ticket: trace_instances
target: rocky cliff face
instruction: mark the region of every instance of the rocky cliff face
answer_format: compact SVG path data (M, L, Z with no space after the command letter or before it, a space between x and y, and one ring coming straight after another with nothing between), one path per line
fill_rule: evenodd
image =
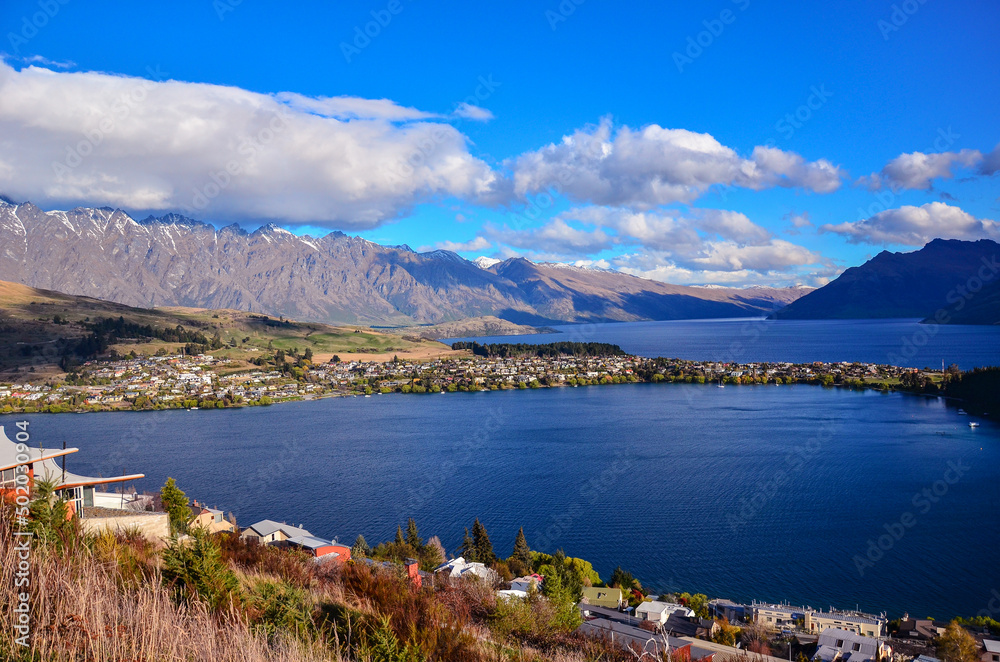
M448 251L417 253L406 247L387 247L335 231L321 238L300 237L275 226L265 226L249 234L236 225L220 228L177 215L135 220L121 210L90 208L45 212L29 203L16 204L0 201L0 278L35 287L105 299L135 306L184 306L246 310L307 320L350 323L432 323L490 314L513 321L540 323L765 315L800 295L804 290L700 288L670 285L617 273L533 263L518 258L483 268Z

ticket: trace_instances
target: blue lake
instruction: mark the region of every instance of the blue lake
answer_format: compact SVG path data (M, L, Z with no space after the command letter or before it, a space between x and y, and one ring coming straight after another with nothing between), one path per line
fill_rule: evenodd
M1000 326L926 325L912 319L868 320L793 320L731 319L727 320L692 320L555 326L560 333L467 339L482 342L512 342L543 343L565 340L619 344L625 351L642 356L730 362L827 362L854 361L922 368L956 364L965 369L988 365L1000 365Z
M701 591L711 596L852 607L943 618L981 611L1000 584L1000 425L986 418L976 430L954 405L938 399L797 385L728 387L644 384L447 395L399 395L330 399L239 410L29 416L34 442L80 447L67 468L85 474L145 472L138 489L156 490L169 475L192 497L235 513L244 526L265 517L304 525L315 534L351 542L359 532L371 543L392 538L397 526L413 515L425 537L437 534L451 552L460 544L463 529L479 516L500 553L508 555L519 525L534 548L588 558L604 578L620 563L651 588ZM869 544L887 532L883 547L868 557ZM9 426L22 417L3 416L0 423Z

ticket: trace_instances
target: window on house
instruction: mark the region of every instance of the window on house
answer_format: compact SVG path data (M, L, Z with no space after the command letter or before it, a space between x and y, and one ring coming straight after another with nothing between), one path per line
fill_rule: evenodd
M860 651L860 643L854 643L853 646L853 650L856 651Z
M836 642L836 647L839 648L843 647L844 643L844 640L839 640L839 638Z

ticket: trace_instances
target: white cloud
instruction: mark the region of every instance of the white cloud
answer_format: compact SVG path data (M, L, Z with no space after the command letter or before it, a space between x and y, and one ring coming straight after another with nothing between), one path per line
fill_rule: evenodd
M435 244L435 249L446 250L456 252L461 252L482 251L491 247L491 242L482 236L478 236L471 240L466 242L458 242L446 241Z
M455 196L476 202L499 188L491 168L468 152L468 139L459 131L431 114L387 101L343 97L312 98L292 93L262 94L228 86L150 80L92 72L69 73L34 67L16 70L0 59L0 160L13 168L0 167L0 192L47 207L81 204L108 204L138 211L181 209L195 216L217 220L269 220L356 229L370 228L404 213L413 205L438 196Z
M273 97L293 110L302 111L324 117L346 120L361 119L379 119L397 122L438 118L438 115L399 105L389 99L368 99L342 96L338 97L308 97L297 93L287 92L279 92Z
M64 69L76 66L75 62L69 60L61 61L52 60L40 55L34 55L26 57L20 59L27 64L38 64L49 67L63 68Z
M600 228L586 229L571 225L561 218L555 218L540 227L527 230L512 230L505 226L501 228L488 224L484 227L484 233L493 240L518 248L560 256L573 255L587 255L600 252L613 246L616 240Z
M650 125L640 130L622 127L614 133L610 119L605 118L597 125L578 130L561 141L511 159L505 164L513 173L514 192L521 197L555 187L572 201L647 209L664 204L693 201L714 185L733 185L757 190L773 187L792 187L827 193L839 188L844 172L826 160L808 162L799 155L774 148L756 147L750 159L745 159L707 134Z
M461 102L453 112L454 116L459 118L484 122L494 119L493 113L487 109L481 107L467 102Z
M961 209L941 202L932 202L919 207L907 206L883 211L866 220L824 225L819 230L845 235L851 243L865 243L882 245L895 244L911 246L922 246L936 238L974 240L983 238L1000 239L1000 224L990 219L978 219Z
M802 284L820 286L828 282L829 276L817 274L811 269L804 273L798 269L752 270L748 268L733 270L717 270L685 267L673 263L669 255L656 252L642 252L620 256L610 261L612 267L616 270L636 276L669 283L690 285L713 284L737 287L749 285L779 286L790 286ZM822 274L830 273L831 269L823 269Z
M822 257L803 247L781 239L772 239L765 245L741 245L726 241L706 243L701 255L678 261L703 270L728 271L738 271L747 270L759 272L766 272L785 269L790 267L821 263Z
M813 227L809 212L796 213L792 212L782 217L789 222L789 227L785 229L785 233L789 235L795 235L800 234L803 229Z
M612 248L637 249L625 263L619 258L611 258L611 264L620 268L640 269L639 262L644 261L641 270L658 273L657 279L668 280L664 275L682 269L688 282L708 282L709 274L754 272L758 273L785 272L801 266L829 264L822 256L796 244L777 238L742 214L726 210L693 210L686 216L673 211L655 212L638 212L620 208L586 207L567 211L538 228L520 230L487 226L485 234L501 245L500 252L506 255L514 253L509 247L525 250L533 257L578 264L593 261L590 256Z
M949 179L953 177L956 167L972 167L984 158L979 150L964 149L958 152L925 153L919 152L901 154L887 163L880 172L859 178L857 183L871 190L878 190L884 186L893 190L912 189L931 190L933 180L940 178Z

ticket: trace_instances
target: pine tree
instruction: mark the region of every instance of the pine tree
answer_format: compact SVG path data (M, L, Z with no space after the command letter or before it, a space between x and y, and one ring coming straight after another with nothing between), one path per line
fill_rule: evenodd
M516 537L512 554L512 558L517 560L528 569L532 564L531 551L528 545L523 531L523 527L521 527Z
M468 562L476 562L476 550L474 542L471 536L470 536L468 528L466 526L461 549L461 556Z
M417 527L413 518L409 518L408 523L408 527L406 537L406 543L415 549L415 551L419 551L423 545L423 541L419 536Z
M371 552L371 548L367 543L363 535L359 534L356 539L352 547L351 552L352 557L363 558L370 556Z
M477 561L488 565L496 561L496 557L485 526L476 518L474 522L472 535Z
M397 531L395 539L395 544L401 546L405 545L405 541L404 539L402 530L400 526L397 526Z
M169 517L171 534L186 532L188 520L191 516L191 510L185 493L177 487L175 481L172 477L168 478L160 492L160 500Z

